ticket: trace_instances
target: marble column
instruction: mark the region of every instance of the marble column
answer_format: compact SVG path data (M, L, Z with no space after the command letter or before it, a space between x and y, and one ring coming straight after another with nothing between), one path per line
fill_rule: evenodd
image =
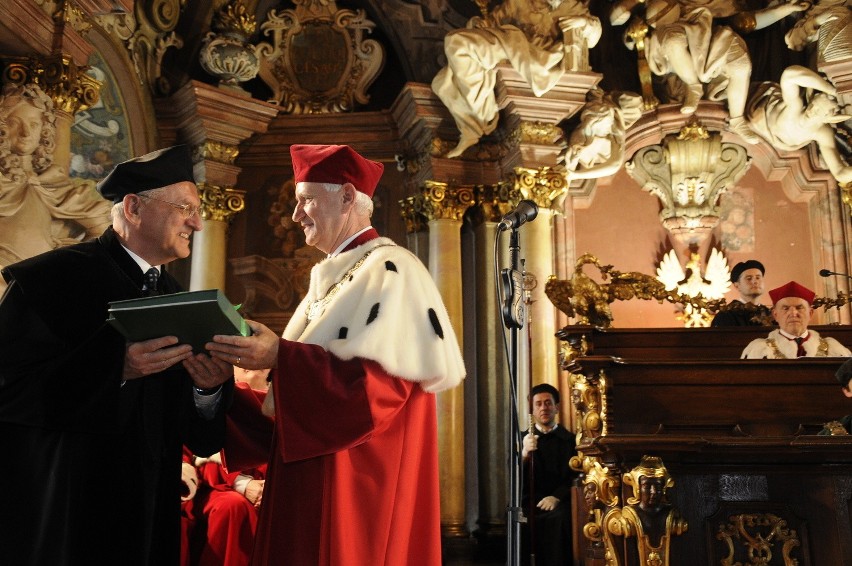
M556 272L554 257L553 222L554 210L565 196L568 189L567 179L563 173L546 167L535 169L516 167L512 177L514 188L523 198L533 200L539 207L538 215L534 220L523 225L520 234L523 256L525 260L524 270L537 281L536 286L528 291L528 329L530 336L531 347L528 354L531 358L532 384L547 383L559 387L557 352L558 341L555 335L557 328L557 315L553 306L544 293L544 282ZM526 411L526 391L519 391L519 409Z
M191 261L190 290L219 289L225 291L226 272L227 232L229 223L233 216L245 208L245 192L231 188L224 188L199 182L198 188L201 199L201 210L203 229L193 235Z
M513 202L509 200L509 192L501 190L496 184L477 187L477 206L474 212L476 321L477 415L478 438L477 443L479 502L478 523L481 533L487 536L505 536L507 523L509 444L511 433L511 387L503 338L505 329L495 283L495 269L509 264L507 246L498 247L499 258L494 257L494 244L500 219L512 209Z
M461 227L463 214L473 203L473 192L471 187L451 188L443 183L427 182L422 191L422 212L428 220L429 234L429 270L440 291L461 348L463 333L462 269L461 252ZM441 498L441 516L442 530L445 536L467 536L466 517L464 440L464 389L460 386L437 394Z

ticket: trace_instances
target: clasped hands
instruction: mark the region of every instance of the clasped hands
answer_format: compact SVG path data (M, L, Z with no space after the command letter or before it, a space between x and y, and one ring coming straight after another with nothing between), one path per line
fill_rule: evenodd
M196 387L204 389L212 389L232 378L233 374L233 366L223 361L212 357L206 353L193 354L191 346L186 344L178 344L178 339L172 335L139 342L131 342L126 345L123 374L123 380L131 380L164 371L178 363L182 364L189 374Z
M234 365L248 369L263 369L277 367L279 336L264 325L250 320L246 321L254 334L248 337L223 335L214 336L213 341L206 344L207 353L193 354L191 346L179 343L177 337L169 336L127 344L124 361L123 380L130 380L161 372L181 362L197 387L204 389L215 388L232 377Z

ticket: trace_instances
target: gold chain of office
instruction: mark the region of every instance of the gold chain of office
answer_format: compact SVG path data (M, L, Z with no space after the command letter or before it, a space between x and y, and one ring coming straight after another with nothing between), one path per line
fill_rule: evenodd
M382 247L390 246L396 244L381 244L369 250L344 273L340 280L331 285L323 297L310 302L306 307L305 314L307 318L306 326L314 319L321 315L325 307L347 282L350 281L353 275L365 262L372 252Z

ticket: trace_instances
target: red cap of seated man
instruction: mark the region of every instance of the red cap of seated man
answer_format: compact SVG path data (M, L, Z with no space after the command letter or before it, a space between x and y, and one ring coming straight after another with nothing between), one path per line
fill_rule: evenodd
M365 158L346 145L321 145L295 144L290 146L290 152L294 174L294 183L309 182L340 184L351 183L360 192L372 197L376 187L382 175L384 166L380 163Z
M794 281L791 281L786 284L774 289L770 290L769 294L772 300L773 304L775 304L783 298L794 297L803 299L810 305L812 304L815 296L814 292Z

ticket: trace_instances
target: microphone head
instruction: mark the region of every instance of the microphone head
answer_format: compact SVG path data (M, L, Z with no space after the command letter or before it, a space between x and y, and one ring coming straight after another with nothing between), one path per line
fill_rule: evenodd
M516 211L525 218L524 222L528 222L533 220L536 218L538 211L538 207L536 203L531 200L526 199L519 202L518 206L516 207Z
M822 269L819 271L819 275L822 277L828 277L828 276L832 275L832 272L830 270L826 269Z

